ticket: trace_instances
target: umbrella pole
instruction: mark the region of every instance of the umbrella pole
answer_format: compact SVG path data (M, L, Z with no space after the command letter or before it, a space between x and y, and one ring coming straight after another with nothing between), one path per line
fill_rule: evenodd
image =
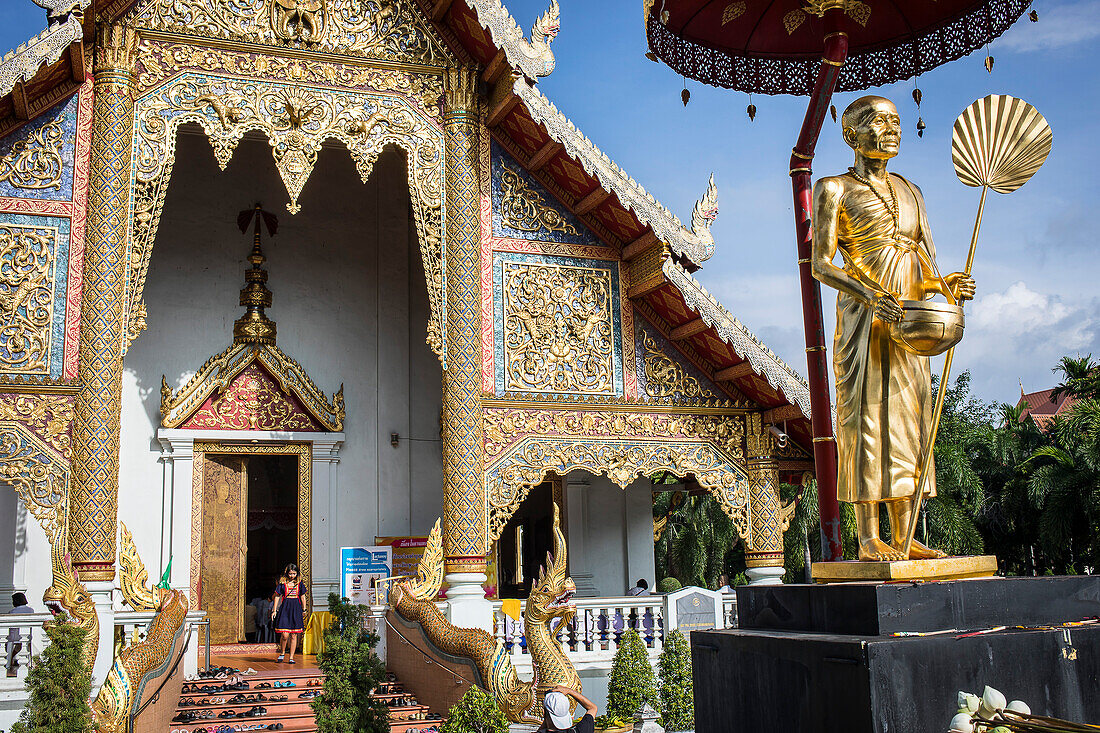
M832 412L820 290L820 285L813 276L811 266L812 233L811 166L817 141L839 74L847 55L849 38L842 29L843 9L828 9L824 15L825 39L822 63L809 102L801 130L790 160L790 173L792 181L808 372L815 467L821 528L822 558L826 561L842 560L839 505L837 494L837 453L832 421Z

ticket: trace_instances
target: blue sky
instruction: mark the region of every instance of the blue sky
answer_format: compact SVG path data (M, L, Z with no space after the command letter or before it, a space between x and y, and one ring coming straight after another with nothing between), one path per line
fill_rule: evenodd
M1095 0L1036 0L1039 23L1023 20L989 47L996 61L992 75L985 71L982 51L921 76L915 83L924 91L921 113L928 127L922 140L915 135L916 109L911 96L913 81L874 90L898 103L904 128L901 154L890 166L923 188L942 270L962 269L979 194L956 181L950 159L950 130L956 116L973 100L991 93L1008 93L1033 103L1054 129L1054 148L1044 168L1023 189L1006 196L990 194L974 269L979 298L967 308L967 334L955 353L956 371L969 368L978 397L1015 403L1021 380L1028 392L1055 384L1051 369L1062 355L1100 354L1100 256L1087 214L1097 206L1100 151L1096 145L1100 93L1100 3ZM554 44L558 68L539 87L586 135L685 222L712 171L719 186L721 207L714 229L718 251L695 276L759 337L802 374L805 368L787 160L805 109L804 98L753 96L758 112L754 123L745 114L748 96L687 81L692 99L686 108L679 101L684 81L663 65L647 61L640 0L561 0L561 31ZM12 48L43 28L45 14L28 0L1 0L0 48ZM845 171L852 155L841 139L838 126L826 120L815 164L816 176ZM546 0L504 0L525 30L546 7ZM825 290L826 328L831 334L835 296ZM835 100L839 111L859 94L843 94Z

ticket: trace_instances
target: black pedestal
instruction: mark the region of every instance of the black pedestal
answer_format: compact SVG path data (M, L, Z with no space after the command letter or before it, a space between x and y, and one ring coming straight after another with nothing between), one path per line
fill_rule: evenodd
M960 638L962 632L1000 626L1058 625L1100 614L1100 577L973 580L918 584L754 587L738 589L739 630L692 633L697 733L773 730L833 733L940 733L954 714L958 690L980 693L986 684L1029 704L1033 712L1092 723L1100 723L1100 626L1061 627L1043 630L1007 630ZM957 633L932 636L890 636L895 632L926 632L959 628Z

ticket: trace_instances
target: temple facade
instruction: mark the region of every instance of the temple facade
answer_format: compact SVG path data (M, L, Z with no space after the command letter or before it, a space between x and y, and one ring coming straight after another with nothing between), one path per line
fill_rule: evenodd
M113 616L126 600L118 564L123 544L209 616L214 642L238 641L240 607L289 562L298 562L317 608L338 588L340 547L373 545L378 537L424 536L441 516L449 614L457 625L486 627L491 617L483 586L518 594L549 547L549 503L559 504L578 595L619 596L640 576L654 582L652 478L666 475L710 492L736 524L754 582L779 581L786 517L776 487L811 470L807 385L691 277L715 251L710 226L718 211L717 188L705 181L687 227L599 150L538 90L538 79L552 72L559 15L556 1L525 35L499 0L83 0L50 12L48 28L0 63L0 284L0 599L22 590L36 606L65 555L96 604L101 638L96 667L100 680L111 663Z

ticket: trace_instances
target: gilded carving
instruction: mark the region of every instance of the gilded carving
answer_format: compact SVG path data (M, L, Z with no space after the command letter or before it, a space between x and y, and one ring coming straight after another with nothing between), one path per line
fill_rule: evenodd
M580 235L579 230L560 213L548 204L542 194L533 188L519 172L500 162L501 172L500 176L501 190L500 214L503 224L512 229L520 231L535 233L542 231L558 232L571 235Z
M712 399L718 396L713 391L701 384L698 378L689 374L681 365L665 354L657 340L645 329L639 329L642 339L645 380L645 391L648 396L659 398L673 398L677 400L686 400Z
M15 187L31 190L60 189L62 180L64 132L60 120L55 119L43 125L32 133L27 139L15 142L8 154L0 158L0 183L5 182Z
M327 139L339 141L349 150L364 181L368 178L375 162L384 148L393 144L406 152L409 186L427 281L431 311L426 342L443 358L443 301L442 184L443 136L433 119L406 98L369 92L337 91L267 81L231 79L184 73L171 83L141 99L136 119L136 175L128 299L129 337L140 333L141 295L174 159L176 129L185 122L199 123L210 140L220 166L225 167L246 132L258 131L268 136L276 163L291 200L287 208L292 212L299 210L297 198L313 170L318 152ZM399 86L394 77L378 77L381 83ZM408 89L428 89L412 82Z
M74 415L73 398L67 395L51 395L5 394L0 396L0 421L19 421L37 437L51 448L66 462L71 458L71 444L70 431Z
M238 343L210 358L184 386L174 392L162 379L161 398L161 426L167 428L178 428L196 418L205 426L227 429L296 429L307 424L288 407L284 394L279 394L281 401L276 404L271 401L271 388L237 379L250 368L259 371L260 365L269 374L273 375L282 393L293 396L324 429L333 432L342 432L345 415L343 387L329 400L309 377L299 363L287 356L276 346ZM208 408L202 409L210 396L216 397ZM265 384L269 384L266 379L256 379ZM280 427L258 427L264 425Z
M120 522L121 536L119 555L119 564L120 568L119 579L124 601L136 611L156 611L159 605L159 598L156 590L148 586L148 573L139 555L131 533L124 523Z
M615 390L614 330L612 324L611 271L536 263L504 261L502 265L504 322L504 358L505 388L509 391L538 391L613 394Z
M495 541L532 486L540 483L551 473L562 475L574 470L584 470L597 475L603 474L624 488L639 477L666 471L680 477L691 475L719 501L723 510L733 521L739 535L747 541L751 538L748 504L748 484L746 472L708 443L663 441L650 443L609 440L579 440L544 438L532 438L524 441L486 472L486 495L489 507L489 540Z
M63 529L69 474L67 462L54 450L22 424L5 419L0 425L0 479L12 487L23 502L27 510L40 524L48 537L53 538Z
M317 423L303 410L279 390L276 384L253 362L241 372L228 388L206 403L190 418L183 424L186 428L194 429L263 430L314 431L318 429Z
M298 48L306 48L338 54L436 66L443 66L451 56L441 45L411 0L232 0L147 0L131 17L134 24L140 27L192 35Z
M203 498L205 457L206 453L245 455L298 455L297 559L302 580L307 588L312 588L311 577L312 546L311 542L312 520L312 449L310 445L294 443L269 445L257 444L229 444L195 441L193 448L191 531L191 596L193 605L197 603L203 542Z
M54 278L57 261L58 230L52 227L18 225L10 223L0 223L0 371L30 374L49 374L54 302Z
M667 470L681 477L691 474L718 499L726 513L734 520L742 537L750 538L748 507L748 475L742 466L744 429L743 420L739 415L689 415L605 410L487 409L484 413L486 479L490 539L494 541L532 486L540 483L550 473L561 475L577 468L605 475L623 487L639 477Z

